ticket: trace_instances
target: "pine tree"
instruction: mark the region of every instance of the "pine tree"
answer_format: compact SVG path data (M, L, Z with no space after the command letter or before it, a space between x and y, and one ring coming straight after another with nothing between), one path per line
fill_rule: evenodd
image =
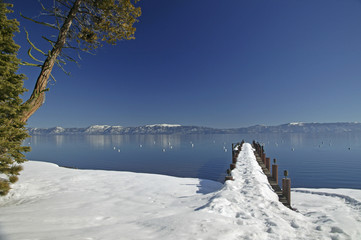
M29 39L27 39L31 46L28 52L29 56L36 63L29 63L23 62L23 64L42 68L39 74L30 98L24 103L28 108L24 113L22 121L25 122L41 107L45 100L45 93L49 90L47 86L49 78L53 78L51 73L55 64L64 71L63 66L69 61L76 62L73 58L66 54L63 50L79 50L88 52L102 46L102 43L116 44L117 41L135 39L134 35L136 30L134 26L141 14L141 8L134 5L140 0L55 0L53 1L42 1L48 5L42 5L43 12L41 15L54 20L51 22L44 22L39 19L34 19L23 16L25 18L34 22L48 27L50 32L50 30L55 31L55 38L43 36L42 37L52 48L48 51L44 51L37 47ZM31 54L31 50L35 50L41 57L45 57L44 62Z
M25 110L26 110L22 104L22 100L20 96L26 90L23 86L24 74L16 74L20 61L17 57L17 53L19 46L13 41L14 33L19 31L18 27L19 23L14 19L8 19L7 14L11 13L12 4L8 4L0 0L0 196L6 195L10 189L10 184L17 181L19 173L22 169L20 164L27 160L22 152L27 152L31 148L22 146L24 139L28 137L27 132L21 119Z

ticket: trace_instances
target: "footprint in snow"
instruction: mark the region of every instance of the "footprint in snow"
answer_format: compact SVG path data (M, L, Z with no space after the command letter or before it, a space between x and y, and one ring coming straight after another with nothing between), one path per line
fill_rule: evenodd
M292 221L291 224L292 227L298 229L299 227L299 225L294 221Z
M267 226L271 226L274 227L278 225L274 222L268 219L267 219L266 224Z
M338 227L331 227L331 233L344 233L342 229Z

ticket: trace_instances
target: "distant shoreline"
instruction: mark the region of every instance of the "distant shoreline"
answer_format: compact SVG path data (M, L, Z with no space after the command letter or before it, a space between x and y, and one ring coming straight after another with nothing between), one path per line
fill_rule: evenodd
M38 135L121 135L144 134L248 134L271 133L316 133L314 134L323 133L343 133L352 132L354 133L361 132L361 123L349 123L290 123L274 126L257 125L248 127L224 129L220 129L200 126L186 126L167 124L158 124L133 127L112 126L106 125L94 125L84 128L64 128L60 127L46 128L28 128L29 134L33 136Z

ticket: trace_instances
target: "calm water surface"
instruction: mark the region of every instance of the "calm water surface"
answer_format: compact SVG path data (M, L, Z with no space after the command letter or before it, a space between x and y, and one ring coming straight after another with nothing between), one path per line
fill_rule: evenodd
M62 166L73 167L81 169L98 169L163 174L180 177L193 177L213 180L222 182L231 161L231 144L245 139L248 143L255 139L264 144L266 153L269 157L277 159L280 175L286 168L292 181L292 187L361 188L361 134L343 133L318 135L304 134L280 134L226 135L221 134L213 135L128 135L48 136L35 136L24 142L32 147L32 151L26 155L28 159L55 163Z

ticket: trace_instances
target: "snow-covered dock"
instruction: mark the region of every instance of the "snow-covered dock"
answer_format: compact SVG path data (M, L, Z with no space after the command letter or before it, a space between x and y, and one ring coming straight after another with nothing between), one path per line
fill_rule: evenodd
M14 185L9 195L0 199L0 240L43 239L104 239L108 240L129 239L361 239L361 190L343 189L293 189L293 205L299 212L292 211L280 203L277 196L257 162L251 145L246 143L238 156L242 158L232 172L235 181L228 181L223 185L217 182L202 179L180 178L151 174L93 170L80 170L61 168L54 164L30 161L24 165L24 170L18 183Z

